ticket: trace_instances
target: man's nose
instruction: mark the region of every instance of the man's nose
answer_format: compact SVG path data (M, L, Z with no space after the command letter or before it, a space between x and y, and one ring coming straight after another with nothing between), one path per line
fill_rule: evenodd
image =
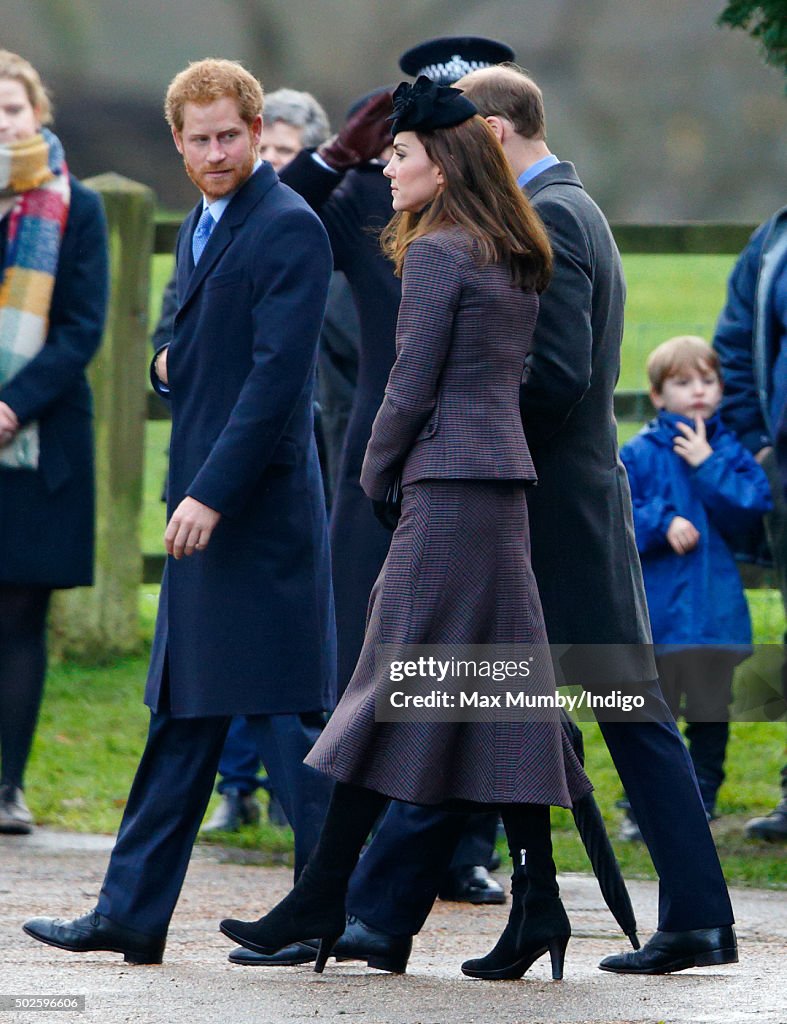
M211 140L208 152L208 160L212 162L221 162L224 158L224 152L223 147L220 141L216 139L217 140Z

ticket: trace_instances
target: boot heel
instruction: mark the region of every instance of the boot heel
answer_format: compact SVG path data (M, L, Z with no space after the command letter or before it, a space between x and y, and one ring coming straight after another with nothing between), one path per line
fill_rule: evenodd
M552 980L562 980L563 976L565 953L568 942L568 938L560 937L550 941L549 945L549 949L552 971Z
M320 940L318 952L314 968L314 973L323 973L327 961L330 956L334 946L341 936L342 932L321 938Z

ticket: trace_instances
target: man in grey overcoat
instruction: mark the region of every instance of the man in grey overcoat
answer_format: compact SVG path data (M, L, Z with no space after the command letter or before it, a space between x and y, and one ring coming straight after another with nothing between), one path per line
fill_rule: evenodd
M514 69L489 69L472 73L459 83L497 134L517 178L547 227L554 254L553 281L542 297L533 350L520 393L521 412L540 485L528 494L533 562L551 645L573 645L577 668L567 662L566 681L604 690L612 686L632 688L647 698L645 713L635 721L599 721L601 731L625 788L660 879L658 931L641 950L604 959L602 969L620 973L665 973L690 967L737 961L732 909L686 747L661 697L650 647L650 628L633 528L630 489L618 452L612 397L619 376L625 285L619 254L605 217L584 190L572 163L559 161L547 148L542 96L535 82ZM603 651L594 665L593 650Z
M145 699L151 710L150 730L95 911L72 921L38 917L24 926L34 939L72 951L113 950L138 963L161 963L169 922L186 872L193 843L208 802L231 715L246 715L263 761L295 832L296 875L318 837L330 791L330 780L301 763L316 737L335 690L335 641L325 505L314 435L312 406L317 345L332 266L329 242L319 219L258 155L262 122L263 90L251 74L232 61L206 60L192 64L169 85L166 108L176 146L202 197L181 228L177 245L177 308L171 344L154 359L154 383L173 405L166 545L168 551Z
M559 161L547 148L541 92L533 81L510 67L477 70L459 81L501 141L515 175L547 227L554 254L553 279L541 298L533 349L521 390L521 411L539 485L528 490L532 559L551 645L567 649L559 667L564 680L606 693L615 686L645 697L646 705L638 720L598 722L625 788L660 879L658 931L641 950L604 959L601 968L614 972L660 974L697 966L738 961L731 905L687 750L661 695L651 651L651 638L640 565L634 538L630 490L618 452L612 397L619 373L625 287L619 254L605 217L585 191L572 164ZM377 964L404 971L412 935L419 931L435 898L439 878L456 840L462 816L422 808L410 834L391 834L384 823L352 876L347 908L377 933Z

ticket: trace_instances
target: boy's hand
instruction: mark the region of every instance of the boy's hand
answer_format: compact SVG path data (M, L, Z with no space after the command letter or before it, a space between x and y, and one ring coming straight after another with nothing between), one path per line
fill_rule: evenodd
M700 537L700 533L690 521L680 516L675 516L668 527L666 538L673 550L679 555L683 556L697 547Z
M677 427L683 436L675 437L673 451L682 458L690 465L696 468L700 465L711 455L713 451L707 440L705 421L700 417L695 417L695 430L686 424L678 422Z

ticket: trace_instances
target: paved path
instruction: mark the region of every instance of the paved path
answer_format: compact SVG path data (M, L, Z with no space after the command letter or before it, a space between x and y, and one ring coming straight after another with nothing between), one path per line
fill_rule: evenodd
M31 837L0 837L0 995L85 995L86 1011L73 1017L61 1012L0 1012L0 1021L65 1024L69 1019L100 1024L135 1022L274 1024L548 1024L641 1024L689 1022L787 1024L787 893L745 889L733 892L742 962L736 966L696 970L658 979L614 976L597 970L600 957L628 947L602 902L594 879L574 874L561 878L561 889L574 931L567 955L565 981L551 983L547 956L519 982L490 983L463 978L458 967L463 959L488 952L503 926L507 908L476 908L439 902L416 943L406 976L390 976L358 965L330 963L322 977L305 967L283 969L237 968L225 960L230 946L216 930L221 916L256 917L287 891L290 875L286 868L250 866L226 861L240 853L210 846L197 848L172 926L163 966L131 967L111 953L76 955L42 946L27 938L19 927L27 916L44 913L65 917L83 913L94 905L112 840L108 837L61 834L40 830ZM631 882L630 889L643 937L655 924L656 885L648 882Z

